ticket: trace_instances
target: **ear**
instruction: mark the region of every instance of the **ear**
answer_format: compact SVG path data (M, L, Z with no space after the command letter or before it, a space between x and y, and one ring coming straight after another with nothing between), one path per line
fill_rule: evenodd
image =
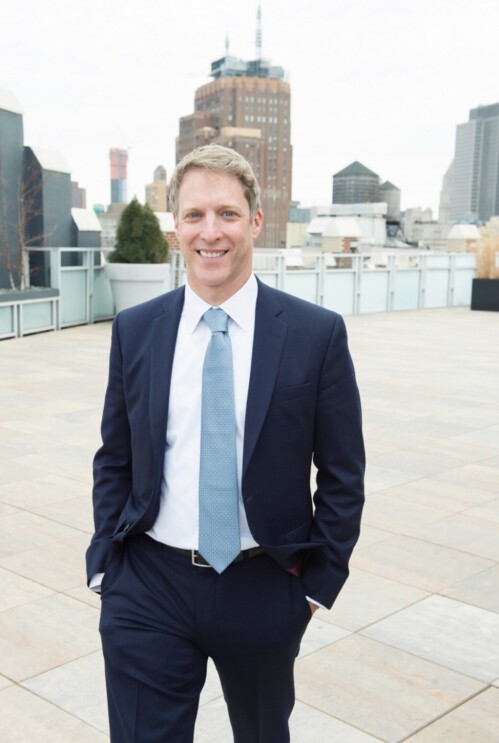
M253 240L257 238L261 230L263 221L263 211L260 209L255 212L253 220L252 228L252 232Z

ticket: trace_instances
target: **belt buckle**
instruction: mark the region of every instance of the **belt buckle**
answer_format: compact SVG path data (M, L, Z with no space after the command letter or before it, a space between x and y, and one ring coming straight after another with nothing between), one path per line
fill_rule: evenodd
M207 563L207 561L199 554L198 550L192 550L191 553L191 563L193 566L205 568L211 568L211 565ZM205 561L203 562L197 562L198 557L199 558Z

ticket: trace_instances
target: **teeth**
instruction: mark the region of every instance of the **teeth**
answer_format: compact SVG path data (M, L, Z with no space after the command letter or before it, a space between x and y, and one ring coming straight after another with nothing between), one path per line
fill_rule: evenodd
M202 257L209 258L217 258L223 256L225 253L225 251L213 252L209 252L201 250L199 252Z

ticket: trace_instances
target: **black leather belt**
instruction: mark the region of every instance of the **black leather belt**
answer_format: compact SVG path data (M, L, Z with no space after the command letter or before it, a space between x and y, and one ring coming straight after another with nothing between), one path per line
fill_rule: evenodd
M147 535L144 535L145 538L159 548L182 555L188 558L193 566L207 568L211 568L211 566L202 556L197 550L192 550L174 547L158 541ZM240 552L232 562L231 564L243 561L264 553L265 551L263 547L254 547Z

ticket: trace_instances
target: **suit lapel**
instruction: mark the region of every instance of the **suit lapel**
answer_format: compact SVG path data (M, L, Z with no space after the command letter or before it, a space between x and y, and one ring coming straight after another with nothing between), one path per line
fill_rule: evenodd
M255 317L255 326L252 359L245 426L243 462L243 477L253 452L269 406L279 368L287 327L285 322L279 316L283 310L276 293L258 280L258 293ZM166 433L171 376L177 333L184 300L184 287L167 297L164 306L164 312L153 321L150 376L149 414L152 440L156 453L163 452Z
M282 312L282 307L276 293L258 280L258 294L256 308L254 337L252 359L245 423L243 463L243 477L254 450L260 432L269 406L279 367L287 328L286 323L278 317Z
M149 416L153 444L156 450L164 451L169 398L172 368L177 334L184 301L184 287L167 297L164 306L164 312L153 321L151 349Z

